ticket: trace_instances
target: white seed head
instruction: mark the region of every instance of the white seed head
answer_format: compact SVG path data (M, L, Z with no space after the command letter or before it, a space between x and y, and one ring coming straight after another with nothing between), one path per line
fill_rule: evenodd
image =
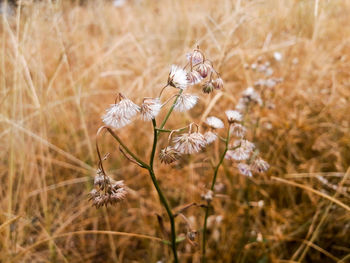
M217 129L224 128L224 124L221 119L218 118L214 116L211 116L207 118L205 122L208 125L212 128Z
M229 122L231 123L236 122L238 122L242 120L242 116L241 113L235 110L227 110L225 113Z
M168 164L172 163L179 159L181 155L180 154L179 152L172 147L171 146L167 146L167 147L161 150L159 154L159 158L161 162L161 163Z
M147 121L149 121L153 119L158 115L161 109L161 104L159 98L145 98L142 105L141 106L141 116L142 120Z
M190 85L194 85L200 83L202 80L203 79L201 75L196 71L192 71L187 73L187 78L188 82Z
M245 176L252 177L252 174L250 166L244 163L239 163L238 166L237 166L240 173Z
M176 111L183 112L188 110L192 108L197 104L198 98L196 95L186 94L180 94L174 107L175 112Z
M168 84L176 88L182 89L186 89L188 85L187 73L185 70L178 66L174 65L172 65L168 79Z
M127 98L121 94L119 94L120 101L118 103L114 104L113 104L106 110L106 114L102 116L102 119L105 124L111 126L115 128L120 128L125 126L131 122L131 118L135 116L140 110L140 107Z
M228 150L226 153L225 158L231 160L238 161L247 160L250 156L250 152L241 147L240 147L233 150Z
M259 157L255 159L251 165L252 169L254 172L263 173L268 170L270 166L269 165L267 162L262 159L262 158Z
M244 90L242 94L243 98L247 100L246 104L247 103L249 103L251 101L257 103L257 104L262 105L262 100L259 93L252 87L248 87L248 88Z
M237 137L243 137L246 133L246 128L242 125L238 123L233 123L230 128L230 133Z
M197 132L192 132L194 133L186 133L182 134L174 139L173 141L175 145L174 144L174 149L183 154L191 154L199 152L200 150L206 146L206 141L204 137L201 133Z
M206 131L208 132L204 133L204 137L206 141L206 145L207 143L208 145L215 141L217 138L217 134L211 131Z
M245 150L249 152L252 152L255 148L255 147L254 143L251 142L245 139L242 139L238 140L234 141L234 142L232 147L234 148L239 146L239 147L244 149Z

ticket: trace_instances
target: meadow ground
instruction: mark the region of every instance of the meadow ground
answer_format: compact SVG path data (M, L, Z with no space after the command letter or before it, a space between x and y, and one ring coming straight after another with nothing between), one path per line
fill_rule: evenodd
M224 81L224 89L204 95L199 87L192 90L200 97L197 107L183 114L174 113L165 127L176 128L193 121L201 124L209 114L225 119L224 110L235 108L242 91L266 76L250 67L270 62L271 76L283 80L268 93L271 107L254 109L249 116L252 125L247 136L258 146L261 156L271 165L267 173L249 178L240 175L232 162L225 160L218 174L218 193L209 216L207 254L208 262L350 262L350 53L350 1L264 0L258 1L222 0L138 1L134 0L118 7L107 1L88 1L81 5L67 1L23 1L7 15L1 14L0 41L0 143L1 147L0 170L0 262L172 262L171 247L158 241L165 238L156 215L163 215L164 227L169 230L168 220L147 172L124 158L112 137L105 135L101 141L101 149L112 154L105 165L110 177L124 181L128 188L127 199L113 207L95 209L88 200L87 194L92 188L97 165L95 148L96 130L102 125L101 116L119 91L140 104L143 97L155 97L166 82L171 64L185 64L185 54L198 45L212 59ZM217 142L206 150L171 166L161 165L157 159L155 172L174 211L192 202L202 203L201 194L209 187L213 173L210 161L217 162L224 144ZM151 124L137 120L119 131L120 137L144 159L148 158L153 137ZM203 208L192 207L182 213L199 235L192 245L187 238L178 244L179 262L200 262ZM178 236L183 237L188 230L184 220L177 220ZM144 236L120 234L114 231L139 234ZM165 135L159 143L166 145Z

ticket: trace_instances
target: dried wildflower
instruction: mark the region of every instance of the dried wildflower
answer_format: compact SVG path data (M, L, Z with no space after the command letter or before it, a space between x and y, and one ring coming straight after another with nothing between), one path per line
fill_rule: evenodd
M180 153L172 147L171 146L167 146L167 147L161 150L159 154L159 158L161 162L161 163L168 164L172 163L180 158Z
M189 61L192 62L193 65L196 65L203 62L204 60L203 54L200 51L196 50L191 53L187 53L186 56Z
M239 163L237 167L240 173L243 175L247 176L252 177L252 174L250 166L244 163Z
M187 111L195 106L198 100L198 98L196 95L186 94L180 94L178 98L176 103L174 107L174 110L181 112Z
M94 180L94 184L96 188L89 192L89 200L91 200L96 208L98 208L104 205L106 206L109 204L114 204L121 201L125 199L126 195L125 185L124 185L123 181L116 181L104 174L102 170L98 168L97 174Z
M247 151L251 152L255 149L255 145L251 142L245 139L242 139L234 141L233 146L233 148L238 147L245 149Z
M202 90L203 92L208 94L212 92L213 92L213 91L215 88L212 81L207 81L207 82L203 84Z
M231 125L230 129L230 133L236 136L237 137L242 137L244 136L246 132L246 128L242 125L238 123L235 123Z
M240 147L233 150L228 150L226 153L225 158L231 160L239 161L246 160L250 157L250 152L245 149L241 147Z
M120 128L125 126L131 122L131 118L135 116L140 110L140 107L137 105L120 93L119 94L119 102L115 104L113 104L106 110L106 114L102 116L102 119L105 124L111 126L115 128Z
M202 76L196 71L192 71L187 73L187 78L188 82L190 85L194 85L200 83L202 80Z
M204 78L206 78L210 72L211 72L212 68L211 64L207 61L204 61L206 62L200 64L196 69L197 73L198 71L200 75Z
M149 121L155 118L159 113L161 109L161 104L159 98L145 98L141 106L141 118L145 121Z
M217 118L218 117L210 116L212 117L208 117L205 122L207 122L205 123L211 127L211 128L216 129L224 128L224 124L221 119Z
M211 144L213 142L217 139L217 134L211 131L206 131L208 132L204 133L204 137L206 142L206 144Z
M259 157L255 159L251 165L252 170L255 172L262 173L268 170L269 168L269 164L261 158Z
M227 110L225 113L230 124L231 123L238 122L242 120L242 115L238 111L232 110Z
M173 139L174 144L175 142L174 149L183 154L191 154L199 152L202 148L204 148L206 144L206 140L202 134L198 132L193 132L195 133L185 133Z
M216 79L213 81L213 84L214 88L219 90L222 89L224 84L222 79L220 77Z
M183 69L178 66L174 65L172 65L171 70L169 74L168 80L168 84L176 88L182 89L186 89L188 85L187 72Z
M211 202L213 200L214 192L212 190L208 190L206 193L201 195L202 199L208 202Z

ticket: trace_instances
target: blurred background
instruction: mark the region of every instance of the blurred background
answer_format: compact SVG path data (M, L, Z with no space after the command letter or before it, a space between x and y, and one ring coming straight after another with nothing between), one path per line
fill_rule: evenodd
M156 214L163 215L166 227L169 223L147 172L131 163L121 155L113 138L105 135L101 141L102 151L112 153L105 165L109 175L117 180L124 180L129 189L127 200L113 207L95 209L88 200L97 166L95 148L96 130L102 125L101 116L119 91L140 105L143 97L155 97L166 82L171 64L185 65L187 53L198 45L213 62L224 81L224 89L207 95L199 88L192 91L200 97L198 105L192 110L183 114L173 114L167 124L168 128L177 128L194 121L200 123L208 114L224 119L224 110L234 108L243 90L269 78L279 78L282 82L272 87L269 99L270 107L253 110L250 119L260 121L254 133L249 135L260 150L260 154L271 166L267 174L252 177L250 187L229 161L225 161L219 172L218 183L220 196L214 200L208 227L208 262L350 262L350 169L350 20L350 1L286 0L253 1L245 0L204 0L34 1L1 2L0 13L0 156L0 262L171 262L171 249L157 240L115 234L83 231L92 230L118 231L163 238ZM205 152L180 161L177 165L165 166L156 161L156 173L169 201L175 209L192 202L201 203L201 194L209 187L213 172L209 160L217 160L224 145L217 143ZM148 158L153 137L151 124L138 120L118 132L122 139L143 158ZM178 245L180 262L200 262L201 247L184 240ZM200 234L204 214L203 209L192 208L183 213ZM186 235L186 224L178 219L178 235ZM271 70L267 73L255 69L263 63ZM164 135L159 144L164 148L167 139Z

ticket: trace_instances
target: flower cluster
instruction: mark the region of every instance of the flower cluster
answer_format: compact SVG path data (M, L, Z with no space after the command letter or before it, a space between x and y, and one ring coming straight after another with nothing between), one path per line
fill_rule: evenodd
M113 205L125 199L127 193L123 181L116 181L111 178L104 173L103 169L99 168L96 175L94 179L94 184L95 188L89 193L89 200L91 200L96 208L98 208L105 205L106 206L109 204Z

